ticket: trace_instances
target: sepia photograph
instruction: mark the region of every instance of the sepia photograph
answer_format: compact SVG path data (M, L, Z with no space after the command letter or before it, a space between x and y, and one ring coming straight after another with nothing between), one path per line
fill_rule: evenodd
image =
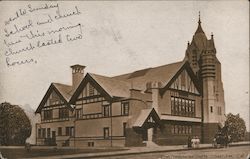
M250 159L249 86L249 1L245 0L219 1L200 1L196 0L180 1L126 1L101 0L87 1L38 1L0 1L0 148L0 159L79 159L83 158L124 159Z

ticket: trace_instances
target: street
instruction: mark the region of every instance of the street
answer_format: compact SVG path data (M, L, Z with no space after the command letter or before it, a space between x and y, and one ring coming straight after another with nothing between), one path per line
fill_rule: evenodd
M106 157L109 159L135 159L247 159L248 154L250 154L250 146L236 146L238 147L234 147L215 149L193 150L183 151L168 152L162 153L152 153L137 155L130 155L111 157Z

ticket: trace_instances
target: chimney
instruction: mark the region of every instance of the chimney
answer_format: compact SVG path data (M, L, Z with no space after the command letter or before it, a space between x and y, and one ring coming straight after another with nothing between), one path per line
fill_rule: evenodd
M77 64L75 65L73 65L71 66L72 70L72 84L73 90L77 89L78 86L82 80L84 76L84 69L86 66L81 65Z
M158 111L159 105L159 90L161 87L161 82L154 81L154 83L153 81L151 86L152 94L152 108L154 108L158 114L159 109Z

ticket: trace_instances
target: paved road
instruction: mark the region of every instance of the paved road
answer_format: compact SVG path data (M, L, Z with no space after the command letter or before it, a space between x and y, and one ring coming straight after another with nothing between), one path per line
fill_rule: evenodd
M238 147L234 147L215 149L193 150L183 151L172 152L160 153L153 153L138 155L131 155L112 157L106 157L106 159L108 158L109 159L247 159L248 154L250 154L250 146L236 146Z

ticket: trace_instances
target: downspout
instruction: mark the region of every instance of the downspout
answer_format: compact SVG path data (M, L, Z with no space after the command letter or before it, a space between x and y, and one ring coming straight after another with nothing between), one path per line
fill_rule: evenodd
M75 110L76 106L75 104L74 108L73 112L74 110L74 149L76 146L75 147L75 143L76 135L75 137L76 134L76 124L75 126L76 118L76 110L75 112L76 108Z
M111 121L111 139L110 137L111 141L111 147L113 147L113 143L112 138L113 140L112 135L113 137L112 128L112 100L111 98L110 105L110 113L111 119L110 117Z
M201 99L202 97L201 102L201 111L202 115L201 113L202 118L201 131L201 136L202 140L201 138L201 143L204 143L204 136L205 138L204 133L204 108L203 101L204 97L203 88L203 80L201 83Z
M202 117L201 130L201 143L204 143L204 112L203 101L203 97L202 95L201 105L201 109L202 115L201 113Z
M36 146L37 144L37 137L38 139L37 135L38 137L37 126L37 122L36 124L35 128L36 126L36 132L35 130L36 136L35 134L36 138Z

